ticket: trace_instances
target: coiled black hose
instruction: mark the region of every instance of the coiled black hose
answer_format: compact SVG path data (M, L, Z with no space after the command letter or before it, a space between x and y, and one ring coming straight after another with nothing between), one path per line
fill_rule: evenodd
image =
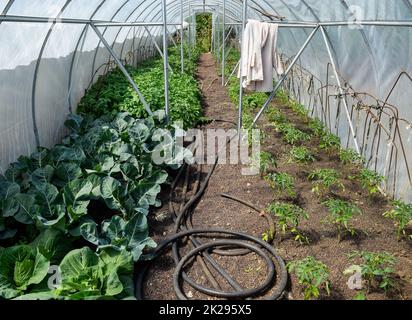
M175 235L161 242L155 250L144 257L144 260L154 260L162 254L168 248L172 247L172 254L176 267L173 277L173 284L178 300L188 300L181 287L182 280L199 292L215 298L238 299L247 299L264 296L273 291L266 299L275 300L281 297L287 285L288 276L284 261L270 244L258 238L239 232L210 228L194 229L191 221L193 213L205 191L218 163L218 157L203 181L201 183L202 167L198 166L197 178L190 198L186 203L191 166L185 166L181 168L172 184L169 202L169 212L174 218L174 229ZM239 256L251 253L253 252L259 256L266 262L268 273L264 283L252 289L245 289L225 271L212 256L211 253L226 256ZM213 288L209 288L199 284L188 276L183 269L194 257L199 262L206 277ZM143 288L145 276L151 263L147 263L137 267L136 288L136 299L144 299ZM177 214L173 204L173 195L186 168L186 173L183 186L182 203ZM248 203L228 195L221 196L241 203L251 208L265 216L270 226L270 230L274 232L274 221L262 211ZM212 268L230 284L234 291L228 292L223 291L219 283L209 268ZM191 251L181 257L179 251L179 243L184 239L189 239L192 247ZM222 238L208 243L203 243L197 238L204 235L222 236ZM232 239L227 238L230 235Z

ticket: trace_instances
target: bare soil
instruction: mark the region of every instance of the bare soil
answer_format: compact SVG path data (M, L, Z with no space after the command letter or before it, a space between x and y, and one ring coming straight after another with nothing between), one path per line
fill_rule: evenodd
M358 168L344 165L340 162L336 154L329 154L318 149L319 142L316 138L304 144L316 155L316 161L309 165L285 164L290 147L285 144L278 133L263 119L260 124L266 133L262 149L275 155L278 165L277 171L289 173L295 177L298 195L298 204L310 214L310 219L302 223L301 229L310 239L311 245L301 245L294 241L293 237L284 237L281 241L278 235L273 244L286 262L312 256L326 264L330 268L331 296L321 296L322 299L349 300L357 294L347 287L348 276L343 275L343 271L353 264L346 256L354 250L386 251L394 255L398 260L396 271L397 290L389 294L380 291L370 292L366 298L373 300L380 299L412 299L412 259L411 242L397 240L395 229L391 222L381 215L390 208L389 201L382 197L370 198L357 182L348 178L356 174ZM260 176L241 176L242 165L218 165L209 185L208 189L193 215L193 223L195 227L216 227L243 232L259 237L268 229L266 221L255 212L240 204L221 198L220 193L227 193L252 203L263 210L272 202L285 200L268 186ZM307 174L315 168L332 168L341 172L346 190L335 195L340 198L356 203L364 212L352 222L357 230L357 235L338 241L336 227L323 223L328 211L312 192L312 185L307 178ZM237 110L230 102L226 88L221 86L221 80L217 75L215 62L212 54L205 54L201 57L197 76L204 98L204 115L212 119L237 122ZM145 294L147 299L170 300L176 299L172 283L173 274L175 267L172 257L169 253L158 259L152 266L146 279ZM261 260L253 254L242 257L216 257L217 261L245 288L251 288L266 278L266 268ZM164 208L155 214L164 217L161 221L152 223L153 238L159 241L173 233L173 223L166 213L168 208ZM303 121L287 107L275 100L271 107L277 107L299 128L304 131L309 131L307 124ZM294 276L290 276L289 299L303 299L302 287L298 283ZM208 284L200 269L195 264L190 268L189 275L199 283ZM225 122L215 121L205 127L210 128L232 129L235 125ZM196 300L208 298L190 288L184 287L187 296Z

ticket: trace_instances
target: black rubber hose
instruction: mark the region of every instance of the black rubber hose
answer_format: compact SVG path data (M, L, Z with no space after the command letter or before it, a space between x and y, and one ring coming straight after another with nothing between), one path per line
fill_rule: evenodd
M174 232L177 233L183 229L184 232L186 228L182 228L184 224L184 219L187 218L187 215L191 207L198 202L203 195L207 187L211 177L218 163L218 158L216 158L215 162L204 181L201 185L198 191L192 197L179 213L175 221L175 227ZM240 292L243 288L210 256L206 251L203 254L204 257L223 278L236 290ZM208 289L200 286L183 272L182 275L183 280L187 282L191 286L199 291L203 293L208 294ZM175 263L177 266L181 258L179 253L177 241L172 245L172 255ZM191 240L195 247L201 245L202 243L195 239L191 238Z
M190 230L176 234L161 242L157 248L150 254L143 257L143 261L149 259L153 261L166 249L172 244L186 237L195 235L218 234L233 236L244 240L253 242L258 245L256 248L260 250L259 246L268 251L275 260L279 270L278 277L279 281L276 289L267 300L275 300L279 298L286 288L288 276L285 264L283 260L272 246L260 239L243 233L220 229L193 229L195 230ZM143 285L146 273L149 265L147 264L143 266L136 280L136 299L143 299ZM243 296L242 292L236 292L234 293L226 293L232 297L232 298L241 297ZM233 240L223 240L219 243L233 246ZM267 287L265 292L256 292L253 296L262 295L269 290ZM273 278L271 284L277 281ZM207 288L203 288L207 291L212 290ZM186 259L187 254L181 259ZM175 290L179 290L175 286ZM215 293L220 294L220 291Z
M221 289L221 288L215 277L213 275L205 261L204 262L203 257L199 255L196 259L210 284L216 289ZM187 166L182 193L182 197L183 201L182 201L180 206L180 210L183 210L184 205L187 200L187 195L189 186L190 166ZM202 169L202 165L198 165L198 172L196 182L193 189L194 195L198 192L199 188ZM169 212L174 218L174 222L176 222L176 214L175 209L172 203L172 195L169 200ZM199 246L199 242L194 239L194 237L190 236L189 239L191 242L192 248L194 249ZM186 227L182 224L181 229L183 231L193 229L193 226L187 224L190 219L186 219L185 223ZM178 255L174 255L175 259L174 258L176 265L179 259ZM187 277L188 281L191 279ZM192 212L188 212L189 215Z
M216 290L212 289L208 289L198 285L195 288L208 295L220 298L227 298L227 299L252 297L266 291L274 281L276 274L275 266L272 260L263 250L244 241L238 240L220 240L201 245L191 251L182 258L176 267L173 279L173 283L176 290L177 297L181 300L185 300L187 299L180 287L180 280L184 266L194 257L203 252L213 248L217 248L224 246L231 245L248 249L248 250L257 254L265 261L268 269L268 274L263 284L252 289L246 289L231 293Z

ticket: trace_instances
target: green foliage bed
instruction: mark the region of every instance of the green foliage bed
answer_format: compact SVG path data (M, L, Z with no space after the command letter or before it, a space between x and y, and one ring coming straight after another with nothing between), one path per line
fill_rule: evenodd
M62 142L51 149L40 148L29 157L21 156L0 178L0 299L28 299L32 300L61 299L77 300L84 299L134 299L133 277L135 264L142 256L145 249L155 247L156 243L150 238L147 217L151 208L161 206L159 196L162 185L169 181L169 173L180 166L180 160L192 156L189 151L173 143L162 145L162 141L176 141L175 130L165 123L163 92L163 74L160 58L147 61L138 68L129 70L155 112L154 117L148 117L134 92L118 69L100 78L82 100L80 107L81 115L71 115L65 124L70 133ZM191 61L186 60L186 75L177 74L180 69L180 49L171 49L171 65L176 72L171 77L171 107L173 120L183 120L186 127L192 127L199 121L201 114L200 94L193 75L198 54L193 52ZM168 161L158 164L153 158L154 152L165 155L179 155L179 161ZM159 143L163 149L159 151Z
M88 90L78 106L78 112L98 116L114 112L128 112L138 118L148 116L137 94L119 69L115 69L102 77ZM190 60L188 49L185 47L185 73L181 74L180 47L170 49L169 63L173 71L170 75L170 109L172 121L182 120L186 129L196 126L202 115L201 104L201 96L197 82L194 77L196 69L196 62L199 56L198 50L193 50L190 55ZM164 110L165 106L164 87L163 58L155 58L147 61L136 68L131 67L127 67L128 71L134 80L153 111L160 110Z
M134 262L138 261L146 247L155 247L155 243L149 238L147 219L150 207L161 205L157 195L168 178L167 167L176 168L177 164L157 165L152 161L152 153L159 144L159 130L165 125L160 112L155 118L137 119L126 113L121 113L115 116L106 116L96 119L72 115L65 124L72 132L60 144L49 150L42 147L29 157L20 157L0 178L0 244L6 248L0 250L0 297L9 299L30 294L25 298L59 298L74 299L110 297L121 298L134 295L130 289ZM60 265L63 284L53 291L46 285L48 267L54 264ZM79 250L69 251L77 247L84 247Z
M207 13L203 14L200 14L196 15L196 38L198 45L198 46L202 52L210 52L211 50L212 36L212 15Z

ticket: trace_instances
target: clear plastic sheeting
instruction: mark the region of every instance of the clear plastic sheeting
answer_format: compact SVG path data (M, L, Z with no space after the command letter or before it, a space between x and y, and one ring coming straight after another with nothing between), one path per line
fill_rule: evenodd
M44 0L40 1L26 0L15 0L7 13L8 15L25 16L48 17L53 18L57 16L65 4L67 0Z
M307 106L313 116L322 120L332 131L340 136L345 146L355 148L339 90L343 90L360 147L369 167L386 176L387 180L386 190L389 194L412 201L412 110L410 106L412 87L412 28L400 23L412 21L412 0L365 0L248 0L248 18L277 21L278 16L292 23L319 23L348 22L352 24L324 27L343 88L339 88L322 35L319 31L308 46L289 76L284 88L294 97ZM49 147L58 142L65 133L63 123L68 114L76 111L76 107L85 90L101 75L109 70L110 55L91 27L85 24L72 24L29 22L8 22L0 20L0 172L20 155L32 153L38 145ZM0 0L0 17L20 16L121 22L162 22L162 0ZM126 63L135 64L156 52L144 27L138 26L100 27L100 31L118 56ZM191 16L204 11L213 13L215 50L222 41L222 20L223 0L167 0L168 22L180 23L181 9L185 18L190 24L189 31L194 34L195 23ZM279 47L284 63L289 64L313 29L282 27L279 34ZM242 21L242 0L226 0L226 23ZM359 25L355 21L395 21L399 26L381 26ZM162 26L147 27L161 45ZM176 26L168 26L168 32L176 32ZM239 36L239 25L233 27Z
M3 12L3 11L5 8L8 2L7 0L0 0L0 13Z

